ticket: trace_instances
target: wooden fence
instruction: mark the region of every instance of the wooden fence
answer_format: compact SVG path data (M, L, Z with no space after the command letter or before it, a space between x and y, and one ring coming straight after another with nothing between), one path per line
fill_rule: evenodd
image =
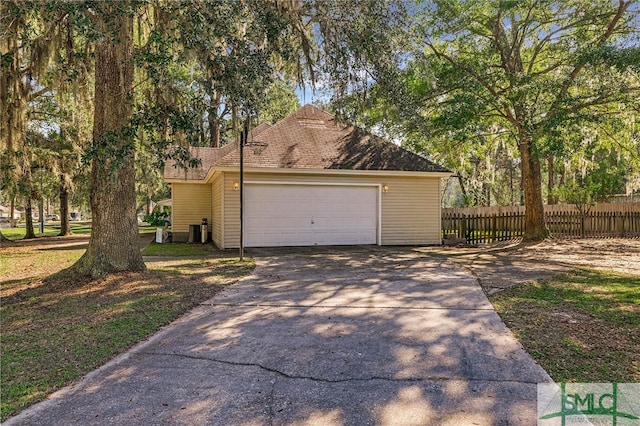
M640 204L637 208L623 209L612 211L603 211L599 209L594 209L583 215L574 209L545 209L545 222L551 236L559 238L603 238L620 237L627 238L640 236ZM520 237L524 234L524 211L511 211L496 213L471 213L453 212L443 209L442 220L443 238L452 234L459 238L465 238L469 244L488 243L513 239Z
M525 210L525 206L519 205L515 206L477 207L451 208L443 208L442 213L461 213L469 215L474 214L489 215L507 213L520 213L524 214ZM640 202L630 202L628 203L600 203L590 208L590 213L621 212L640 212ZM557 204L553 205L543 205L545 213L566 212L576 212L577 210L573 204Z

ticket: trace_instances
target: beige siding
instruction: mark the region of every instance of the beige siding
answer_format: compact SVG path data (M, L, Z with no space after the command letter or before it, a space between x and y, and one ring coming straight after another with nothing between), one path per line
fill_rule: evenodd
M201 224L202 218L206 217L210 220L212 218L211 199L212 192L209 184L179 183L172 183L172 229L174 237L177 241L185 241L187 238L190 224Z
M224 248L223 241L223 196L222 198L224 177L221 173L213 180L211 188L212 188L212 217L211 221L212 233L212 238L215 245L220 248Z
M439 186L440 177L411 177L343 176L247 173L245 180L250 181L290 182L347 183L380 185L385 182L389 188L388 192L381 194L382 219L381 224L381 245L414 245L441 244ZM239 246L239 192L233 190L233 181L238 182L238 174L225 173L224 198L224 248L235 248Z
M439 188L439 178L394 178L386 180L389 188L387 193L382 193L382 245L400 245L441 244Z
M234 191L233 186L233 182L239 182L239 173L224 173L224 209L223 213L224 219L224 244L223 248L239 248L240 230L240 222L239 218L240 210L240 191Z

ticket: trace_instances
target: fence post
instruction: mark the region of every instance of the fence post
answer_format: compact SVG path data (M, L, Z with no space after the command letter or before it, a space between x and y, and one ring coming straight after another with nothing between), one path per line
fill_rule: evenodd
M493 214L491 220L491 241L493 244L496 240L497 226L497 218L496 214Z
M618 232L620 237L624 237L625 235L625 220L626 216L624 213L620 212L619 216L619 220L617 221L618 225Z
M467 218L465 214L461 214L459 219L458 226L458 238L463 238L467 239L467 229L466 218Z

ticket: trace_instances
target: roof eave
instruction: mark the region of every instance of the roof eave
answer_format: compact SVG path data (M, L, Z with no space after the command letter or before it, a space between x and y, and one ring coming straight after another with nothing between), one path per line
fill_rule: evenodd
M376 176L429 177L449 177L455 173L448 171L410 171L388 170L363 170L341 169L327 169L305 168L284 168L262 167L249 167L245 166L244 171L250 173L264 173L287 174L315 174L352 176L356 175L363 176ZM239 172L239 167L225 166L223 167L216 167L216 172Z

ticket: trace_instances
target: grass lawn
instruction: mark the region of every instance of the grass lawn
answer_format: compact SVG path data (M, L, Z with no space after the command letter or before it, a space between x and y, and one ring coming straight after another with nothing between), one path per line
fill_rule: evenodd
M1 229L2 234L7 238L11 240L16 240L24 238L26 231L25 227L19 227L15 228L5 228ZM39 233L39 227L34 225L34 231L36 234L36 236L56 236L59 232L59 228L48 226L44 226L44 233L42 234Z
M232 257L209 246L206 255L170 258L172 252L166 247L161 259L147 261L149 272L112 274L103 279L93 280L86 278L49 278L51 274L71 264L83 254L85 248L62 239L62 245L16 245L0 249L0 286L2 329L1 378L1 421L110 360L198 304L206 300L252 270L254 265L251 260L240 263L236 257ZM169 244L179 254L186 253L181 244Z
M50 236L57 236L60 231L60 223L49 223L44 226L44 233L39 233L39 224L34 223L34 231L37 237ZM18 240L24 238L26 231L24 225L16 228L3 228L1 231L5 237L11 240ZM71 230L73 234L87 234L91 232L91 222L71 222L70 224Z
M213 245L212 244L195 244L173 243L169 243L159 244L154 241L144 248L142 254L146 256L200 256L207 255L218 250Z
M60 222L54 222L52 223L48 223L44 228L44 233L39 233L39 225L34 223L34 230L37 237L50 236L57 236L60 231ZM26 231L25 226L14 228L5 228L1 229L2 234L7 238L15 241L24 238ZM79 222L73 221L69 223L73 234L91 234L91 221L81 221ZM140 233L155 233L156 227L146 225L138 227Z
M551 376L557 382L640 382L640 278L636 276L582 269L547 280L514 287L491 296L491 301L502 318L527 350Z

